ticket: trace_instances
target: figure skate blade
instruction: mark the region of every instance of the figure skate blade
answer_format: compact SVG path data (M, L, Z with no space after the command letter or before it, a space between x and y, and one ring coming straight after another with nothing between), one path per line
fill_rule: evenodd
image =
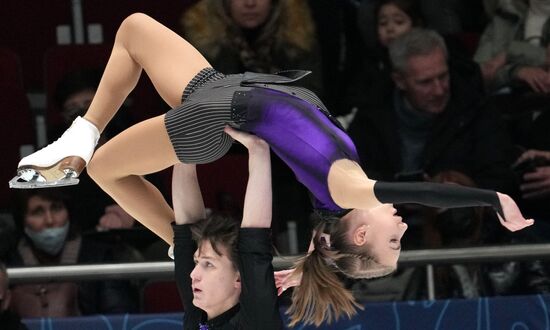
M58 180L48 181L44 180L40 175L35 175L28 181L24 179L20 175L16 175L13 179L9 181L9 187L13 189L27 189L44 188L59 187L64 186L75 185L79 183L79 179L75 177L67 176Z

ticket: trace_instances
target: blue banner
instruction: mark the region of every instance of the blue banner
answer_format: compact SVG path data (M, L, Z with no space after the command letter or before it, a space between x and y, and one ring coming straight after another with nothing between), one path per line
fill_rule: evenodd
M530 296L482 298L466 300L414 301L408 302L380 303L369 303L364 305L364 309L351 319L340 320L333 324L320 327L297 325L294 330L311 329L365 330L415 330L419 329L428 330L470 329L477 330L550 330L550 315L548 309L550 302L550 295L533 295ZM58 318L24 319L25 324L32 330L136 330L181 329L183 324L181 312L173 314L142 314L120 315L104 315L69 318ZM286 319L283 308L282 315Z

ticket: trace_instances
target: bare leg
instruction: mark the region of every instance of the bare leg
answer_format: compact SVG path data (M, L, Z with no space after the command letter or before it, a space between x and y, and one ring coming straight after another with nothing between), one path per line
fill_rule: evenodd
M178 161L167 134L164 128L164 114L139 123L124 131L97 150L87 169L89 174L103 190L109 194L115 201L133 217L142 223L169 244L173 244L173 236L170 222L174 220L174 213L159 191L150 183L141 176L146 174L156 172L173 165Z
M84 118L96 125L101 133L107 124L118 110L126 98L136 85L143 69L144 69L162 98L172 107L180 104L183 90L194 76L202 69L210 66L204 57L191 45L178 35L158 22L143 14L133 14L124 20L118 30L110 57L95 96Z
M146 15L135 14L128 17L121 25L117 34L112 53L95 96L85 117L102 131L135 86L143 68L164 100L173 107L179 104L183 90L194 76L202 69L210 66L201 54L181 37ZM174 220L173 211L156 188L141 176L159 171L178 162L165 128L163 115L140 123L126 130L97 150L88 166L88 173L113 199L131 215L170 244L174 243L170 222Z

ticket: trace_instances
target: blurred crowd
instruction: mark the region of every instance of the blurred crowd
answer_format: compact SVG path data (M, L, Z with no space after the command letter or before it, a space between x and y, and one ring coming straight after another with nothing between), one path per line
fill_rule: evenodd
M506 244L550 242L550 111L550 19L550 0L197 0L182 13L177 32L197 48L217 70L227 74L249 71L272 73L293 68L313 71L302 84L317 93L353 138L366 173L373 179L388 181L434 181L496 190L514 196L525 216L536 219L535 225L519 233L503 232L494 214L483 208L437 209L401 204L398 210L410 227L402 241L403 249L431 249ZM48 265L166 260L166 246L143 228L83 173L79 186L18 192L6 206L0 219L0 258L8 267ZM140 292L144 282L104 280L78 283L17 284L10 286L9 311L22 317L65 316L141 311ZM436 297L473 298L483 296L542 293L550 292L549 264L543 260L436 266L434 272ZM297 224L298 250L305 253L309 241L311 210L307 191L281 161L273 154L274 227L277 250L289 253L288 223ZM55 120L46 119L49 137L57 137L75 118L85 112L95 92L102 68L87 66L65 73L47 97L53 104ZM400 268L394 275L378 280L351 283L357 296L366 301L427 298L425 268ZM138 120L131 112L138 105L129 103L104 132L101 144ZM241 196L218 190L212 209L238 216L242 209ZM150 178L168 197L169 178L162 174ZM236 145L229 154L240 156L246 151ZM6 302L0 290L0 311L8 310Z

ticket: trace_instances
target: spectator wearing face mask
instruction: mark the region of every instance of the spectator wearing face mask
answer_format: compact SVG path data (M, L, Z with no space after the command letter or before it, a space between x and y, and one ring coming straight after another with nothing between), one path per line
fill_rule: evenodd
M112 247L104 243L95 242L80 235L75 222L71 219L66 197L56 188L22 191L19 210L23 234L17 245L16 250L10 258L9 263L10 267L23 266L49 266L73 264L100 263L112 262L113 258ZM38 283L15 285L12 289L12 309L24 318L41 317L66 317L102 313L129 313L137 310L137 293L127 281L92 281L83 283L67 282Z

